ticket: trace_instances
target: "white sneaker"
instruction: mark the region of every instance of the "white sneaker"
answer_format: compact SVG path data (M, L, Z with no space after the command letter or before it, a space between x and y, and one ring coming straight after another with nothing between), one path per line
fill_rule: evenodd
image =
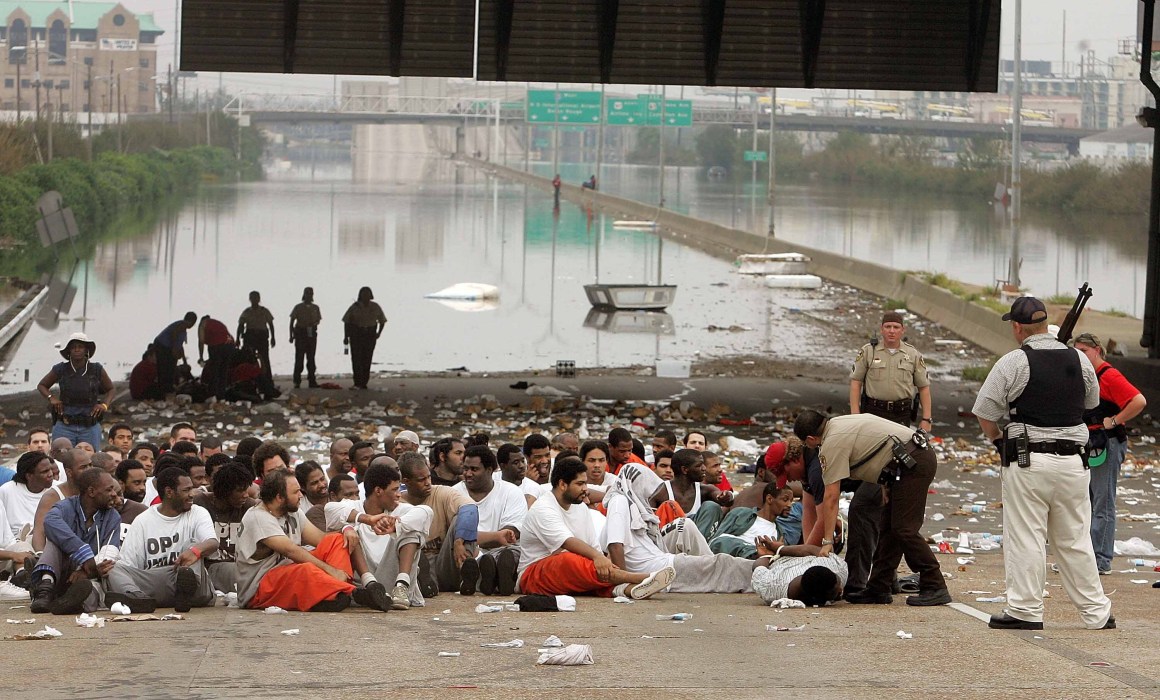
M26 602L31 600L30 592L7 581L4 581L0 583L0 601L9 602L15 601Z
M634 586L630 593L630 597L635 600L642 600L662 591L670 585L675 578L676 574L674 567L671 565L652 573L642 582Z
M391 608L394 610L407 610L410 606L408 587L399 581L393 588L390 594L391 602Z

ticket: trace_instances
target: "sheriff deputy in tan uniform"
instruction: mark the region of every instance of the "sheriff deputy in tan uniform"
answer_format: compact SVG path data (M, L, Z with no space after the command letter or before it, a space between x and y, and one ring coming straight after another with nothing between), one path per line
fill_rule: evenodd
M901 314L889 310L883 316L880 328L882 342L865 344L858 353L850 373L850 414L869 413L909 427L913 400L917 390L921 409L918 428L929 431L931 427L931 396L924 358L916 348L902 340L905 329ZM871 481L863 481L856 490L849 511L846 559L850 571L845 592L856 595L865 589L878 543L878 525L883 506L881 486Z

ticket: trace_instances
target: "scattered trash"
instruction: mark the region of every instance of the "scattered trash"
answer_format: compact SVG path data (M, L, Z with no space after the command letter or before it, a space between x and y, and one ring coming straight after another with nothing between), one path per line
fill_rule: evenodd
M12 624L35 624L36 620L34 619L14 620L16 619L7 619L5 623Z
M75 618L75 623L79 626L87 628L103 628L106 622L105 618L85 613L82 613Z
M655 619L659 621L667 620L678 621L684 621L692 619L693 615L690 613L677 613L675 614L659 614L655 615Z
M994 596L992 597L977 597L975 602L992 603L1002 603L1006 602L1006 596Z
M591 646L587 645L572 644L561 648L555 649L540 655L537 661L537 665L563 665L567 666L588 665L594 664Z
M1130 580L1130 582L1134 584L1146 584L1151 583L1147 580L1135 579Z
M44 628L33 633L13 636L9 639L16 640L39 640L54 639L63 636L60 631L50 626L45 625Z
M621 604L632 604L635 602L630 598L623 596L616 596L613 600L614 603Z
M975 563L975 557L958 557L957 561L959 565L966 565Z
M119 602L115 602L110 607L110 613L117 615L127 615L131 614L131 610L126 604Z
M182 615L174 613L162 616L158 616L153 614L141 614L119 615L114 617L108 618L109 621L114 622L149 621L164 621L183 620L186 618Z
M475 613L493 613L500 612L504 609L502 605L490 605L480 604L475 607Z
M895 635L900 639L906 640L914 638L912 633L908 633L900 629Z
M486 643L479 645L483 648L522 648L525 642L521 639L514 639L510 641L499 643Z
M803 609L806 607L803 601L789 598L780 598L771 602L770 607L782 609L788 609L799 608Z
M445 658L460 657L462 653L458 652L452 652L442 651L437 654L438 657Z
M300 632L301 631L297 628L290 629L281 631L281 634L285 636L299 636Z
M286 613L285 610L277 606L270 606L266 608L262 611L266 614L279 614Z
M782 632L801 631L805 629L805 624L794 627L770 625L766 624L765 630L771 632Z

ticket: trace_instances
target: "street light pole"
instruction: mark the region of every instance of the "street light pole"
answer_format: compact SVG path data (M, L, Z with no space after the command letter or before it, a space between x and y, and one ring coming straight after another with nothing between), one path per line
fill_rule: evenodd
M91 162L93 157L93 143L92 120L93 107L92 94L92 63L87 66L86 92L87 110L87 151L88 161Z

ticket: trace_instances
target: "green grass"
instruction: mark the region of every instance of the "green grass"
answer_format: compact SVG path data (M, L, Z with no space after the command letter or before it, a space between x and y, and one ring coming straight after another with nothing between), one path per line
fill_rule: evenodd
M964 380L981 382L985 380L994 364L993 362L983 366L970 366L963 368L961 375Z
M949 277L944 272L926 275L926 281L931 285L942 288L957 296L963 296L965 292L959 282Z
M974 302L1001 314L1007 313L1010 309L1010 306L995 298L989 297L980 297L973 300Z
M1117 309L1113 307L1102 312L1109 316L1120 318L1128 318L1131 316L1127 312Z
M1043 300L1046 304L1071 306L1075 300L1074 296L1066 294L1056 294L1045 298Z
M885 298L883 301L883 308L889 310L906 309L907 305L905 301L897 299Z

